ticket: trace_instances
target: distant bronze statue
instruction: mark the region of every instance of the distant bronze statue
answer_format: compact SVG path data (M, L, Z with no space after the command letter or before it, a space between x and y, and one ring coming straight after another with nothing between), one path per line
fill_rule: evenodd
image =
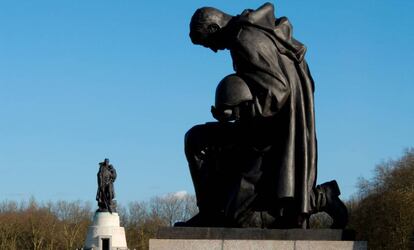
M113 184L117 176L116 171L112 164L109 164L109 159L105 158L105 160L99 163L99 170L97 176L98 184L98 188L96 198L99 207L98 212L116 212L116 204L114 200L115 197L114 186Z
M211 110L212 114L218 121L195 126L186 133L185 140L185 151L195 189L199 213L187 222L177 223L177 226L261 227L274 228L307 228L309 216L315 212L326 211L333 219L333 228L344 228L347 222L347 209L338 197L340 193L335 180L316 187L317 149L314 109L314 83L304 57L306 50L304 45L292 37L292 27L287 18L275 18L273 4L267 3L256 10L245 10L240 15L232 16L212 7L199 8L193 15L190 25L190 37L193 43L209 48L215 52L228 48L232 58L235 73L224 78L217 87L215 104Z

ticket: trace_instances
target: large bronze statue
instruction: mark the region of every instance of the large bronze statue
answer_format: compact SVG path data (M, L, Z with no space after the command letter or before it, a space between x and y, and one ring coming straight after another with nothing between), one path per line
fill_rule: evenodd
M304 45L292 37L292 27L286 17L275 18L273 4L267 3L256 10L245 10L240 15L232 16L214 8L206 7L198 9L193 15L190 25L190 37L193 43L209 48L215 52L228 48L232 58L235 73L224 78L219 84L216 91L216 102L211 111L217 122L198 125L189 130L185 137L185 151L194 185L200 214L186 222L176 224L180 226L259 227L278 228L307 228L310 214L322 211L327 212L334 220L333 228L343 228L347 221L347 209L338 197L340 193L335 180L316 187L317 153L317 144L315 132L314 99L314 83L304 58L306 50Z
M109 159L105 158L104 161L99 163L99 170L97 174L98 188L96 198L99 207L98 212L116 212L116 204L114 200L115 197L114 186L113 184L117 176L116 171L112 164L109 164Z

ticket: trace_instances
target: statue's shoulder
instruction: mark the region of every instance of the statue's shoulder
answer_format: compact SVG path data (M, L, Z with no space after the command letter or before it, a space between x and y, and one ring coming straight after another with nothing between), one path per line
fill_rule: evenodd
M254 44L256 45L261 43L266 40L268 40L268 36L267 32L259 27L254 26L250 25L242 25L238 31L235 40L236 45L238 43L242 45L250 44Z

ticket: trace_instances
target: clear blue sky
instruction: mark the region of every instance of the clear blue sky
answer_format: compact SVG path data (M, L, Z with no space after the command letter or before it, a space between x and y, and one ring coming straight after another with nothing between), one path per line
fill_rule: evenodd
M122 203L183 190L193 193L193 189L183 150L183 136L192 125L212 120L209 110L214 98L215 87L221 78L232 72L231 61L228 52L215 53L202 47L192 45L188 36L189 20L196 7L213 6L232 14L238 14L246 8L258 8L263 1L135 1L131 0L111 1L80 0L52 1L17 0L0 2L0 200L21 200L33 196L40 200L82 200L94 202L96 191L96 174L99 162L107 156L118 170L118 178L115 185L118 201ZM316 117L319 146L319 183L337 178L345 198L356 191L355 185L359 176L370 178L375 165L385 160L398 157L404 149L414 145L413 84L414 0L394 0L303 1L282 0L274 2L277 16L288 16L294 27L294 36L308 46L307 58L316 84Z

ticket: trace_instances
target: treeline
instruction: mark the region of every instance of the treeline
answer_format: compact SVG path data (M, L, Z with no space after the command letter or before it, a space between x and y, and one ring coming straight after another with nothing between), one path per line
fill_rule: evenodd
M351 214L349 227L356 230L358 239L368 241L369 249L414 249L414 149L408 149L400 159L388 161L378 165L375 169L375 174L371 180L363 179L359 180L358 194L347 202Z
M176 221L186 221L198 212L194 195L182 195L170 194L166 196L159 196L152 199L148 202L135 202L131 203L126 207L121 207L117 210L121 218L121 224L125 227L126 233L128 249L145 250L149 249L149 239L155 235L159 227L168 226L173 226Z
M3 201L0 205L0 250L17 250L27 249L38 250L49 250L64 249L69 250L80 249L84 243L88 227L91 223L94 212L93 206L89 203L78 201L73 202L61 201L44 203L40 203L32 199L27 202ZM195 214L197 210L194 197L190 195L182 195L171 194L161 197L156 197L147 202L135 202L131 203L126 206L118 206L118 211L121 221L121 226L125 227L128 247L131 249L148 249L148 242L149 238L154 236L158 228L162 226L172 226L174 222L178 221L187 220Z
M40 249L75 249L77 245L86 235L86 229L90 222L92 213L90 204L78 202L70 202L62 201L51 203L40 204L33 199L28 202L23 202L19 203L12 201L5 201L0 204L0 249L16 250L27 249L39 250Z
M358 193L346 202L350 213L350 220L348 228L356 230L358 240L368 240L369 249L414 249L414 148L406 151L401 158L383 163L377 166L372 179L359 179ZM87 229L91 222L95 207L88 203L78 201L72 202L63 201L44 203L37 202L33 199L27 202L3 201L0 205L0 249L15 250L28 249L39 250L66 249L70 250L81 248L85 240ZM125 228L128 247L132 249L140 250L148 249L148 239L154 236L160 226L171 226L177 221L184 221L192 217L197 211L194 195L184 195L170 194L162 197L156 197L146 202L134 202L124 206L117 206L121 221L121 225ZM311 224L312 228L319 228L328 227L332 220L323 212L312 217Z

